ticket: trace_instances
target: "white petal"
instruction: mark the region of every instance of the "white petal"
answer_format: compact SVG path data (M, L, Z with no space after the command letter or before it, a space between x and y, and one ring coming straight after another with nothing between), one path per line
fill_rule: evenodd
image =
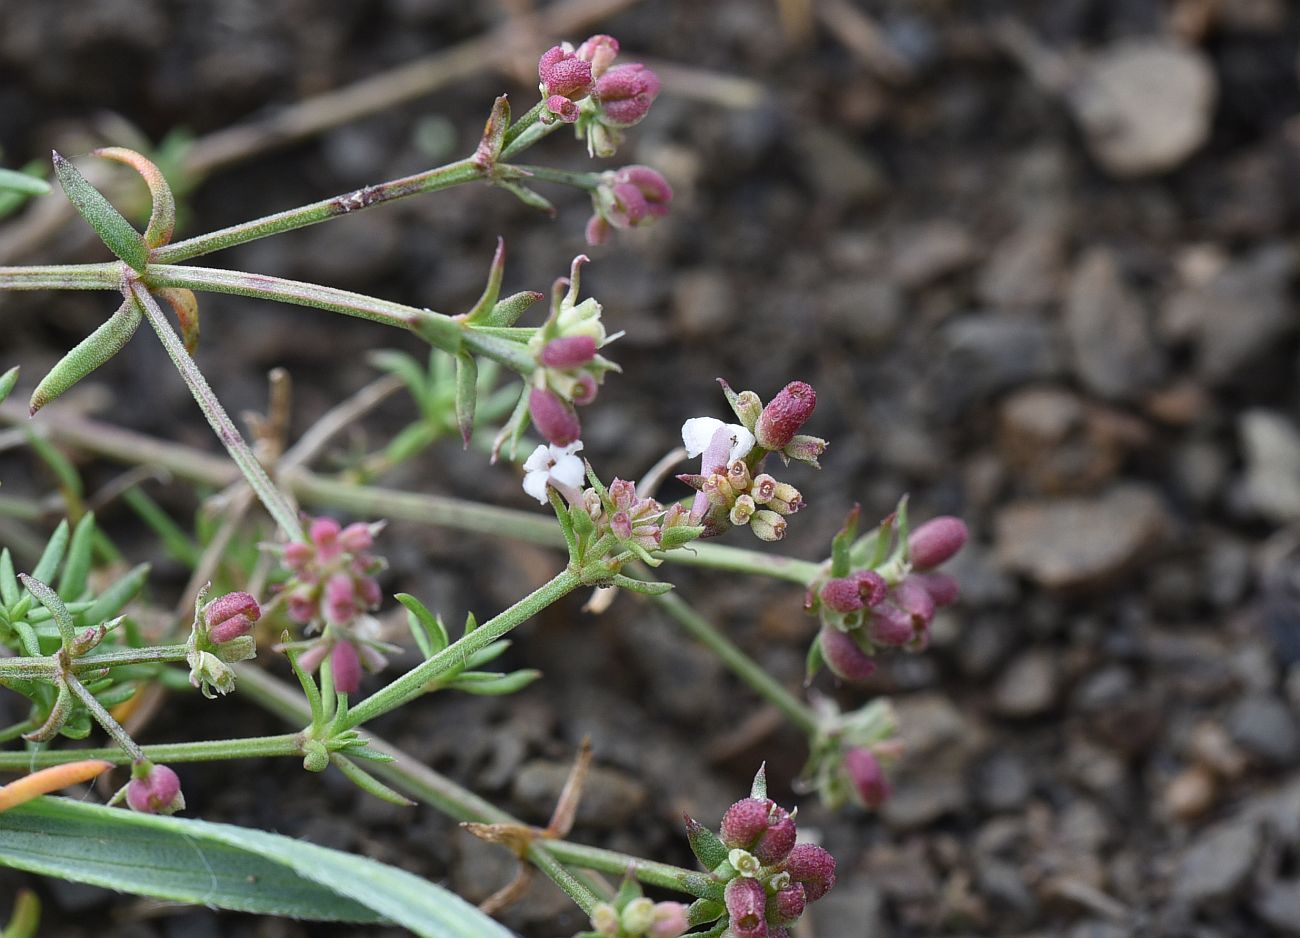
M729 462L744 457L752 449L756 441L754 435L742 425L736 424L728 424L727 428L732 434L732 446L729 456Z
M525 473L544 472L549 469L553 461L550 454L549 447L543 444L538 446L528 458L523 465Z
M554 458L558 461L560 457L577 453L583 449L583 442L580 440L576 440L565 447L557 447L553 445L550 447Z
M542 469L538 471L530 471L525 474L522 485L525 492L538 500L540 504L546 504L548 500L547 493L548 473Z
M693 457L701 455L707 448L715 432L724 425L722 421L712 417L698 417L689 419L682 425L682 437L688 456Z
M585 466L583 460L574 455L562 455L549 472L550 478L563 485L571 487L579 487L585 476Z

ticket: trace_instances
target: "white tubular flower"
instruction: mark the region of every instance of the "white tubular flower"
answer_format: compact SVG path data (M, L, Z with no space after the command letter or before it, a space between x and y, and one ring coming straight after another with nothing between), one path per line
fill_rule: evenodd
M580 487L586 474L583 460L575 454L584 448L580 440L562 447L553 445L539 445L524 463L525 474L522 485L525 492L544 505L548 502L547 489L548 485L555 488L567 497L580 494Z
M719 430L725 429L729 435L729 451L725 465L747 455L755 443L755 436L741 424L726 424L717 418L709 417L689 418L683 425L682 430L683 443L690 457L703 455L709 448Z

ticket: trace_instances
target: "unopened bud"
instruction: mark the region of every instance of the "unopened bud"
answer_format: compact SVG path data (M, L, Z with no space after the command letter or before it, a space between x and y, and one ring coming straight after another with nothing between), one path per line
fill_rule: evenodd
M733 489L739 492L748 491L752 482L752 478L749 467L743 459L738 459L731 462L727 470L727 477Z
M328 749L323 742L312 738L305 743L303 749L304 755L303 766L306 771L319 773L324 771L329 766L330 760Z
M729 514L729 519L734 526L741 526L747 524L757 509L753 499L747 494L737 496Z
M591 92L593 83L591 63L580 58L572 51L572 47L556 46L549 49L540 57L538 65L539 80L542 93L545 97L558 96L574 101L587 97Z
M758 444L771 451L782 451L791 441L811 415L816 405L816 393L812 386L802 381L788 383L764 408L758 418L754 431Z
M610 66L620 50L620 45L617 39L611 36L603 34L592 35L576 49L576 56L580 59L590 63L592 77L597 78L601 77Z
M951 516L942 516L930 520L913 531L908 539L908 557L914 570L925 571L938 566L950 559L964 546L969 534L967 526L961 519Z
M620 916L620 924L623 931L629 935L641 935L648 930L654 920L654 901L644 897L639 897L630 901L624 907Z
M806 907L807 902L805 888L801 883L792 883L778 891L768 899L766 909L767 916L770 923L779 924L785 924L797 921L802 915Z
M185 802L177 774L166 766L144 762L135 764L132 771L133 777L127 784L125 798L130 809L141 813L170 815L185 808Z
M594 376L588 373L581 373L576 378L571 395L573 403L578 406L585 406L595 401L598 391L598 384Z
M911 641L915 636L915 627L911 615L890 602L884 602L874 608L870 619L866 627L872 643L888 647L901 647Z
M533 388L530 393L529 402L529 409L532 420L539 433L552 444L559 446L565 446L577 440L581 432L580 422L572 407L552 391L545 388Z
M910 574L908 579L917 583L924 588L931 598L936 606L944 606L952 604L958 598L960 590L958 582L954 577L946 573L937 572L917 573Z
M595 339L588 335L572 335L552 339L543 346L539 357L541 364L547 367L563 369L575 368L586 364L592 360L596 353L597 348Z
M836 883L836 863L833 856L822 847L811 844L797 844L791 851L785 862L785 868L793 880L803 884L808 902L819 901Z
M872 607L881 602L886 596L888 585L882 576L874 571L866 570L851 574L850 579L854 581L865 606Z
M721 473L713 473L703 480L700 490L707 498L710 504L720 507L729 507L734 501L736 494L729 482L727 476Z
M603 124L616 128L631 127L644 119L660 90L660 81L652 70L640 63L634 63L608 68L595 83L595 95L601 106Z
M762 885L754 879L739 878L729 881L724 892L724 900L729 916L729 930L738 938L766 938L767 932L765 913L766 896Z
M647 938L680 938L690 926L686 906L680 902L664 901L655 904L652 923L646 933Z
M338 540L341 529L339 522L332 518L326 517L319 517L312 521L309 531L310 538L319 553L319 560L332 560L343 550Z
M866 807L873 809L879 808L889 797L891 790L883 769L875 756L869 749L862 747L853 747L846 752L843 759L843 765L856 791L859 798Z
M801 493L793 486L787 483L777 482L774 487L772 496L768 503L771 508L781 514L785 515L792 514L800 510L804 505Z
M204 621L207 628L210 641L215 644L221 644L248 634L261 614L260 606L253 596L245 592L234 592L223 595L205 605L203 612Z
M852 636L832 626L823 626L819 634L822 655L832 673L842 680L852 682L861 682L866 680L874 673L876 666L875 660L861 648Z
M784 859L794 845L797 837L796 822L783 808L773 805L770 809L767 828L752 849L754 856L765 866L772 866Z
M350 694L356 693L360 689L361 673L361 662L356 648L350 641L342 640L335 644L330 655L330 661L334 684L337 691Z
M784 537L787 525L785 519L777 512L766 509L756 511L750 522L750 528L759 539L766 541L777 541Z
M820 596L823 603L832 611L843 614L850 614L863 608L864 601L859 589L857 582L849 578L834 578L827 581L820 590Z
M764 799L746 798L732 804L724 814L720 827L720 838L728 848L747 848L753 845L767 829L770 802Z
M811 464L815 467L819 466L818 460L830 444L824 439L802 434L796 434L792 440L784 447L782 451L786 457Z
M592 908L590 921L593 929L604 938L613 938L618 935L620 928L620 917L618 911L613 905L599 901Z
M339 542L343 549L352 554L357 554L367 550L373 546L375 533L384 526L384 522L378 522L372 525L364 522L355 522L346 526L339 534Z

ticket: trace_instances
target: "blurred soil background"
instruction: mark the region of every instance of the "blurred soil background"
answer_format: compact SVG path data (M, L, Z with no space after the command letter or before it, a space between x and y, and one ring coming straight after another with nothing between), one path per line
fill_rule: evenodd
M494 94L508 90L520 113L535 100L535 59L551 42L607 31L664 74L665 92L610 166L644 162L665 172L677 192L669 218L593 251L583 290L603 301L623 370L584 413L586 453L604 476L635 477L674 443L684 417L725 413L715 375L767 397L793 377L812 381L821 395L812 430L833 440L821 472L790 470L811 506L793 520L784 550L818 559L853 501L878 518L910 491L914 518L960 513L975 535L957 566L964 597L940 618L930 653L890 657L865 691L816 686L848 705L892 694L909 749L881 814L828 813L790 787L805 755L800 737L661 614L625 595L602 617L583 614L575 596L516 633L510 664L542 668L543 682L504 701L440 695L378 722L378 732L529 821L543 824L581 737L592 736L597 761L575 838L686 864L681 811L714 821L766 758L775 792L839 857L840 881L801 937L1300 935L1300 439L1295 291L1300 134L1296 5L1282 0L727 0L636 3L565 36L528 25L528 1L390 0L374 3L6 0L0 8L0 140L5 165L132 140L126 121L155 142L179 127L201 136L515 24L484 45L510 68L470 68L432 94L216 169L190 196L181 237L422 169L470 152ZM405 201L198 261L325 283L455 313L478 296L497 234L508 237L507 291L547 288L584 246L585 196L546 187L560 209L553 221L481 185ZM268 828L400 864L480 901L511 878L513 862L429 809L399 810L289 762L179 767L193 814ZM283 365L294 379L294 433L376 375L361 350L418 345L388 329L315 311L205 294L200 361L231 413L265 409L267 369ZM398 522L385 533L386 592L412 591L452 620L496 612L558 569L554 552ZM125 938L349 934L353 931L158 905L0 871L0 912L19 884L35 884L47 903L47 935ZM793 687L815 627L794 587L668 567L681 592ZM140 337L67 403L131 428L216 451L215 442L155 341ZM23 390L115 306L103 294L0 295L5 365L23 364ZM532 509L513 471L447 441L383 482ZM173 698L146 741L282 731L239 697L215 702ZM41 241L29 213L0 225L0 263L102 260L106 253L74 224ZM132 559L156 562L150 597L170 606L187 575L116 502L99 515ZM560 892L540 878L504 920L525 937L570 935L584 924ZM334 447L336 461L380 444L414 412L399 396ZM43 496L53 482L28 450L0 454L6 493ZM585 169L583 147L561 131L528 159ZM198 505L188 487L150 483L147 490L184 522ZM80 458L91 491L123 470Z

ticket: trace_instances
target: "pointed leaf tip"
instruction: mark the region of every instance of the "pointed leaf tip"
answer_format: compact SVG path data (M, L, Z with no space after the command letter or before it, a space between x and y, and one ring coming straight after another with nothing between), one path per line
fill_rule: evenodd
M63 357L38 384L29 401L29 414L33 416L44 406L54 400L118 353L132 337L140 324L142 315L138 304L130 300L124 301L113 315Z
M114 254L138 272L143 272L148 262L149 250L143 238L99 190L92 186L73 164L56 151L52 151L52 160L56 176L69 200Z

